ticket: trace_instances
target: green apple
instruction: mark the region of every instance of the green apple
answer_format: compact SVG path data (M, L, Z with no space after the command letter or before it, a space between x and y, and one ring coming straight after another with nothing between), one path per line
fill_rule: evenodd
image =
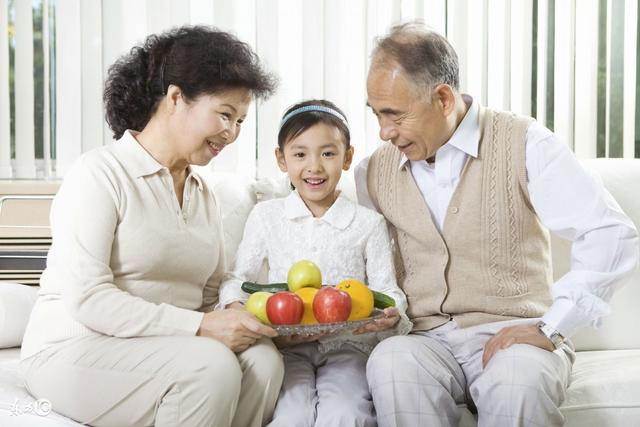
M268 318L266 310L267 300L274 294L267 292L261 292L263 291L251 294L247 301L246 306L247 311L248 311L257 317L262 323L267 324L271 324Z
M295 292L304 287L311 287L319 289L322 285L322 278L320 270L317 265L310 261L306 260L300 260L293 264L293 265L289 270L287 278L288 287L291 292Z

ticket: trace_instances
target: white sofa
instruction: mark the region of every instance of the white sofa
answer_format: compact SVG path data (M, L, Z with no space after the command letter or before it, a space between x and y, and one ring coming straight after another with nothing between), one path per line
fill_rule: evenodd
M573 340L578 352L566 400L562 406L568 427L618 427L640 426L640 335L634 327L640 326L640 311L636 305L640 303L640 272L636 271L624 288L614 296L612 303L612 313L600 330L583 330ZM206 178L213 184L221 206L224 228L227 257L232 258L239 243L246 218L254 204L260 199L266 199L284 195L288 190L285 180L262 180L257 182L234 174L207 174ZM16 408L28 409L33 402L22 385L18 366L19 348L0 350L0 426L58 427L80 425L52 412L46 416L38 416L32 411L18 416L12 415ZM640 160L598 159L584 162L585 167L601 176L608 189L640 229L640 193L637 188L640 183ZM569 245L565 242L553 239L554 276L560 276L569 268ZM351 176L346 174L341 185L344 192L352 197L355 193ZM24 321L29 314L23 310L20 315L14 314L4 321L11 325ZM3 301L2 284L0 284L0 332L7 302ZM472 414L466 413L460 426L474 426L476 422Z
M636 270L621 289L613 297L611 303L611 314L605 319L602 327L598 329L583 329L572 340L578 352L565 402L561 408L566 418L566 427L640 427L640 331L635 327L640 327L640 270ZM596 159L582 162L584 166L601 177L606 187L639 230L640 228L640 159ZM569 242L554 238L552 242L554 277L559 277L569 270Z

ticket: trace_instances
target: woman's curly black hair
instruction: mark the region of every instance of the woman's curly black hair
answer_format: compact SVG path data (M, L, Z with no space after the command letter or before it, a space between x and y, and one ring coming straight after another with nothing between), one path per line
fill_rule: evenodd
M121 57L109 68L103 97L106 111L106 119L116 140L121 137L126 129L141 131L155 112L160 100L165 94L170 83L180 87L185 98L192 100L203 94L211 94L230 88L247 88L256 98L265 99L274 92L277 84L276 78L264 70L257 56L248 45L227 32L204 26L182 26L160 34L148 36L144 43L131 49L129 53Z

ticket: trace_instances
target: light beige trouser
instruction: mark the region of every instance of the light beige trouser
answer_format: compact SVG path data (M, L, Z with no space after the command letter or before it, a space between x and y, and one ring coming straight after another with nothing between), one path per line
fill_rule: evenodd
M483 370L482 356L485 343L502 328L517 324L533 323L538 319L520 319L511 321L492 323L464 329L458 329L453 321L431 331L387 338L374 349L367 366L367 375L377 413L378 425L382 427L391 426L457 426L467 406L478 408L478 427L527 426L551 427L563 425L565 419L558 408L564 399L575 355L571 347L565 344L558 350L551 352L530 345L518 344L497 352Z
M285 375L283 385L272 420L268 427L376 427L375 414L365 374L367 354L349 345L324 353L318 351L318 341L290 346L282 350L285 363Z
M54 411L83 423L99 426L204 426L250 427L263 425L270 420L281 385L284 371L282 357L270 340L264 338L242 353L235 354L219 341L210 338L189 336L122 338L97 335L70 340L50 347L22 362L27 387L33 396L50 400Z

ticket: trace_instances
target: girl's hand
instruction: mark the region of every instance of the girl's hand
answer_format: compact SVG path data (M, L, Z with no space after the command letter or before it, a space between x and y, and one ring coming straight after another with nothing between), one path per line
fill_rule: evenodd
M224 344L234 352L240 352L245 350L252 345L259 339L264 336L269 337L274 337L278 335L273 329L261 323L255 316L243 309L228 308L221 311L213 311L205 314L202 321L199 329L196 335L210 337L218 340Z
M325 333L319 333L321 334L307 335L303 335L295 334L287 336L279 336L273 340L274 344L279 348L287 347L292 345L310 342L315 341L322 337L328 335Z
M394 327L400 319L400 315L398 309L394 307L384 309L384 317L375 320L353 331L354 335L366 333L371 332L376 332L385 330Z

